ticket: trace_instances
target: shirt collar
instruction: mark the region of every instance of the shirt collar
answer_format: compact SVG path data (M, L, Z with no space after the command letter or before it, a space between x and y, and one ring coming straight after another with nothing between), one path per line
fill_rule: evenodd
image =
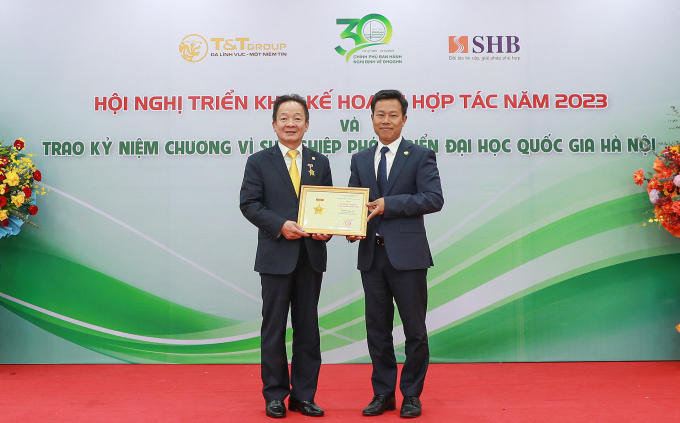
M378 155L382 154L380 152L383 146L387 146L388 147L390 152L395 156L396 156L399 147L401 143L401 139L398 139L387 145L385 145L380 142L378 142L376 150L376 154Z
M292 149L290 149L281 143L278 143L278 144L283 156L286 156L288 151L290 150ZM300 157L302 157L301 154L302 154L303 144L301 143L295 150L297 150Z

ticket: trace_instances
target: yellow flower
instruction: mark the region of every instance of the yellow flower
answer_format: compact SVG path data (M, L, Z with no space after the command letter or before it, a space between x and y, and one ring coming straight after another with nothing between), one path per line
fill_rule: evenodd
M0 184L0 195L4 194L8 191L7 186L6 184Z
M677 145L672 147L671 146L670 150L676 153L678 153L680 149L680 145Z
M11 198L11 202L17 207L21 207L23 204L25 200L25 197L23 193L19 193L21 194L13 196Z
M8 211L6 210L0 210L0 221L5 220L8 218Z
M6 184L10 186L16 186L19 184L20 180L19 175L15 172L11 171L6 173Z

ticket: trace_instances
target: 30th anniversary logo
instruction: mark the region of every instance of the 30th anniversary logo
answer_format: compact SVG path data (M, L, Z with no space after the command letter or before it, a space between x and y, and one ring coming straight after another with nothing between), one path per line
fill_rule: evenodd
M360 64L375 64L402 63L402 55L394 53L394 50L379 48L369 48L374 47L383 46L389 43L393 30L390 21L382 15L378 14L369 14L360 19L336 19L336 25L346 25L345 29L341 32L340 37L343 40L350 40L354 42L354 46L350 45L348 50L341 45L335 47L336 52L345 57L346 62Z

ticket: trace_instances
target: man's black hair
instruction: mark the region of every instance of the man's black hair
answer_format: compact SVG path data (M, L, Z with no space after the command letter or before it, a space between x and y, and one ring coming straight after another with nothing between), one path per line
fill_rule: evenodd
M376 103L380 100L392 99L396 99L400 102L402 109L402 115L404 116L407 114L408 102L403 96L401 92L397 90L381 90L374 95L371 104L371 109L373 114L375 111L375 107Z
M307 122L309 121L309 111L307 105L307 103L305 99L299 95L295 94L287 94L278 97L275 101L273 107L273 121L275 122L277 119L277 115L279 107L282 104L289 101L293 101L299 103L303 108L305 113L305 117Z

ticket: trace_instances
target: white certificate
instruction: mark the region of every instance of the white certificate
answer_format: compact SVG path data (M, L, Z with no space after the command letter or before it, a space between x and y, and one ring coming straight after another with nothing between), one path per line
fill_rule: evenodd
M303 185L301 187L298 223L307 233L366 236L367 203L369 198L369 188L353 188Z

